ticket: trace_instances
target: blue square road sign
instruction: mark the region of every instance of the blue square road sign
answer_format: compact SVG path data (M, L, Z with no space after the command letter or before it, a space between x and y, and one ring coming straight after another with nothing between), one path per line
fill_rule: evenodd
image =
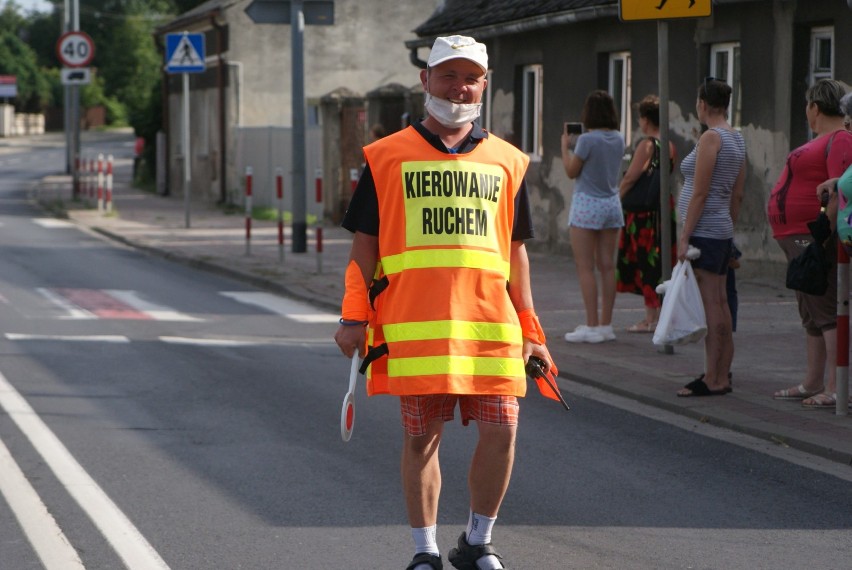
M184 33L166 34L166 73L200 73L206 70L205 56L204 33Z

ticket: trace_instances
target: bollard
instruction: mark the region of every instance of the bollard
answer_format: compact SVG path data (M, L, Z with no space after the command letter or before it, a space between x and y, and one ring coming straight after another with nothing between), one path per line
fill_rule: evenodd
M844 248L843 244L838 242L837 247L837 315L836 319L837 325L836 399L836 416L848 416L849 380L849 353L850 333L849 326L850 322L849 305L849 257Z
M279 261L283 263L285 258L284 247L284 227L283 204L283 169L279 167L280 168L276 168L276 191L278 210L278 234L279 256Z
M247 166L246 169L246 180L245 201L246 213L245 226L246 248L246 254L247 256L251 254L250 248L251 232L252 204L252 184L253 170L251 166Z
M111 154L107 156L106 169L106 209L107 213L112 213L113 184L113 162L114 158Z
M103 154L98 154L97 161L97 196L98 212L101 213L104 211L104 200L103 185L104 181L103 172L103 162L104 158Z

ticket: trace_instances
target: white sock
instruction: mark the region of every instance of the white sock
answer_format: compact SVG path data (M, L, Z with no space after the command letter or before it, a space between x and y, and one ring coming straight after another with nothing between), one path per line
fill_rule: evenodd
M469 517L469 520L466 532L466 539L468 544L473 545L481 545L491 543L491 534L496 518L488 517L475 513L471 509Z
M491 541L491 532L497 517L489 517L475 513L471 509L466 534L467 543L471 545L478 545L489 544ZM504 568L498 559L492 555L486 555L475 562L479 570L495 570Z
M411 528L411 532L415 545L415 554L424 553L429 553L435 555L439 555L439 551L436 540L436 525L432 525L432 526L420 528Z

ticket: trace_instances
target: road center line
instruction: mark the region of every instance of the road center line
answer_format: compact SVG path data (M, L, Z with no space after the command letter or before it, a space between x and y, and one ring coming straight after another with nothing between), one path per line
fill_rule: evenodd
M88 474L6 378L0 372L0 405L25 435L67 491L90 518L127 567L131 570L169 569L168 566L127 517Z
M46 570L85 569L78 554L69 542L10 453L7 447L0 440L0 492L5 498L33 548Z

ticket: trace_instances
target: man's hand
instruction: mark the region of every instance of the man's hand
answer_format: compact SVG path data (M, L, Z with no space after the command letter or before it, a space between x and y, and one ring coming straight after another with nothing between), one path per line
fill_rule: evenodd
M341 325L334 335L334 339L344 355L348 358L352 358L361 348L365 346L365 327L360 325Z

